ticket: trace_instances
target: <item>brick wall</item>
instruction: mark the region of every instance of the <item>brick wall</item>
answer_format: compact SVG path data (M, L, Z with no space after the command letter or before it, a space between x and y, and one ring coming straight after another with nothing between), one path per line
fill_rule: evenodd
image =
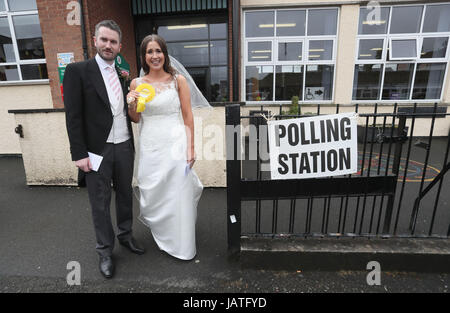
M47 67L51 88L53 104L54 108L62 108L63 104L61 95L57 59L57 53L73 52L76 61L83 61L83 54L81 32L81 27L76 25L70 27L67 23L67 17L71 10L67 10L67 4L71 1L51 0L37 0L37 4L41 28L43 37L43 41L47 63Z
M57 59L57 53L73 52L77 62L84 60L82 44L81 26L77 25L69 25L67 22L68 15L74 10L67 4L79 2L68 0L37 0L38 9L43 38L43 40L52 95L53 107L60 108L64 106L62 101L60 87ZM95 29L95 25L100 21L106 19L111 19L116 21L120 26L123 32L122 49L121 53L130 65L132 78L137 76L134 28L133 20L130 9L130 0L83 0L86 35L88 46L88 54L90 58L94 57L96 52L93 40Z
M117 0L113 1L109 0L84 0L85 6L85 14L86 32L88 40L88 46L89 56L91 57L95 56L96 52L93 40L93 36L95 35L95 25L102 20L110 19L115 21L120 27L122 31L122 48L121 53L130 65L131 74L132 78L137 76L137 70L135 42L134 22L131 13L131 0ZM114 6L110 4L114 2Z

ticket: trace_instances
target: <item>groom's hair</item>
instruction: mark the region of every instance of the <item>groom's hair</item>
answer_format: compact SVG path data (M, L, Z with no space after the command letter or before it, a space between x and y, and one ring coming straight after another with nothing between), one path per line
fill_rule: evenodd
M174 76L176 72L174 68L170 65L170 58L169 58L167 45L165 41L161 36L154 34L145 37L142 42L140 48L141 64L145 74L147 75L150 71L150 68L146 61L145 55L146 57L148 43L153 41L157 42L161 49L164 55L164 63L163 67L164 71Z
M95 36L98 37L98 35L100 27L105 27L117 32L119 35L119 40L121 43L122 39L122 34L121 30L119 26L115 21L111 20L104 20L100 22L95 26Z

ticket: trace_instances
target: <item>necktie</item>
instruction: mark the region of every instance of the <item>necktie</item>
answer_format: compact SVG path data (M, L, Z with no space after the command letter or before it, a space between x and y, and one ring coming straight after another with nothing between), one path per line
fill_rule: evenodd
M114 95L119 102L120 99L120 93L121 91L119 79L118 79L116 71L110 67L107 67L107 71L109 72L109 81L110 87L114 94Z

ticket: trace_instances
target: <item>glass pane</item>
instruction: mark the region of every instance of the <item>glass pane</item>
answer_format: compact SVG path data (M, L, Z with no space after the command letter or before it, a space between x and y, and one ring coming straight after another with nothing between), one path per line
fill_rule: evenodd
M280 42L278 45L278 60L281 61L298 61L302 60L302 52L303 46L302 42Z
M327 100L332 100L333 85L334 66L330 65L307 65L304 101Z
M209 64L208 42L183 42L179 43L168 43L168 52L186 67L187 66L208 66Z
M225 102L229 100L228 87L228 76L227 67L211 67L211 102Z
M270 42L249 42L248 45L248 61L261 62L271 61L272 59L272 43Z
M356 65L355 68L353 90L353 100L377 100L379 99L381 84L382 70L383 64L366 64L364 65Z
M414 64L408 63L401 64L386 64L384 83L382 98L384 100L402 100L409 99L413 74Z
M332 60L333 46L333 42L332 40L322 41L318 41L313 40L309 41L309 52L308 56L310 61L325 60Z
M360 8L359 29L359 34L386 34L388 28L390 8L380 8L379 13L374 9Z
M44 79L48 79L48 76L46 64L33 64L31 65L21 65L22 79L25 80L33 80Z
M219 24L211 24L210 27L210 39L226 39L227 37L227 23L221 23Z
M424 24L423 28L423 32L450 32L450 4L446 4L444 5L431 5L427 6L425 16Z
M246 66L246 101L273 101L273 66Z
M19 74L17 68L17 66L0 66L0 81L15 81L19 80Z
M6 10L5 5L3 0L0 0L0 11L5 11Z
M223 40L221 41L211 41L211 64L214 65L219 65L223 64L226 65L227 63L227 50L228 52L227 45L227 41Z
M337 31L337 9L321 9L319 10L309 10L308 21L308 35L312 36L317 35L336 35Z
M208 40L208 25L200 21L194 21L191 23L186 23L177 25L163 26L159 26L157 30L158 35L162 36L167 42L172 41L177 41L189 39L190 40Z
M206 68L187 68L188 73L190 74L196 85L201 92L205 97L205 98L209 100L208 98L207 89L207 84L209 84L209 82L207 78L208 74L208 69Z
M297 65L283 65L281 66L276 66L276 73L275 82L276 86L275 90L275 100L291 100L293 96L298 96L300 100L302 99L303 89L303 66Z
M392 18L391 23L390 34L407 33L416 33L420 32L420 28L422 16L423 8L422 6L407 6L403 7L393 7Z
M383 39L374 39L372 40L360 40L359 45L359 50L358 59L362 60L369 59L380 59L382 58L383 46Z
M447 49L448 41L448 37L440 37L436 38L424 38L422 47L421 58L445 58Z
M416 41L417 40L414 39L410 40L392 40L392 58L416 58L417 56L417 50Z
M11 62L15 62L15 57L10 30L8 21L6 17L2 18L0 18L0 63Z
M41 59L45 58L42 36L38 15L27 15L25 16L13 16L13 22L15 30L20 59Z
M434 63L432 64L418 64L417 66L412 99L440 99L443 85L446 66L445 63Z
M277 36L305 36L306 11L302 10L284 10L282 11L277 11Z
M269 37L274 36L274 11L268 12L246 12L245 17L245 33L246 37Z
M33 10L37 10L36 0L8 0L9 8L10 11L14 11Z

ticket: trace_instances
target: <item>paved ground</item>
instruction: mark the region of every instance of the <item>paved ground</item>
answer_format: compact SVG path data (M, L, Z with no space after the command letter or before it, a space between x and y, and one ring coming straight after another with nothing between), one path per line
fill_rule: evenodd
M98 259L94 249L94 235L86 189L55 187L28 187L25 183L25 176L22 159L13 157L0 157L0 292L209 292L213 293L242 292L278 292L283 293L318 292L449 292L450 274L435 274L394 272L381 272L381 286L369 286L366 281L367 271L364 267L359 271L317 272L313 271L275 271L243 269L238 262L227 260L226 226L226 189L205 189L198 210L197 239L198 256L192 261L179 261L158 250L148 229L136 221L134 227L135 235L148 251L142 256L133 255L117 244L114 253L117 265L116 277L112 280L104 280L97 269ZM66 268L69 261L77 261L81 266L81 286L67 286L66 277L69 272ZM139 213L135 203L135 217Z

